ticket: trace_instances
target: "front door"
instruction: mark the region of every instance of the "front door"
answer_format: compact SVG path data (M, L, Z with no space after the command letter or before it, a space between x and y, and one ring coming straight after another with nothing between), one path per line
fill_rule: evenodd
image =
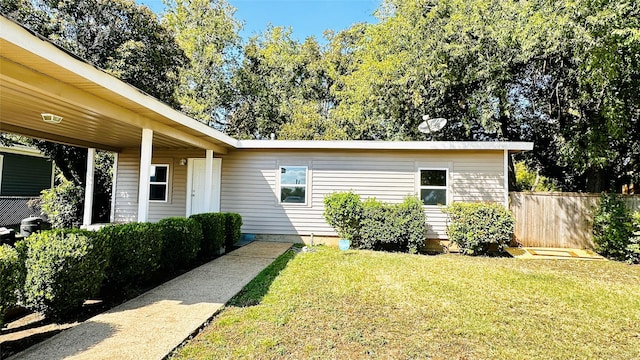
M213 186L211 194L211 209L205 209L205 159L198 158L189 159L188 170L188 183L187 216L193 214L209 212L220 212L220 191L221 169L221 158L213 158Z

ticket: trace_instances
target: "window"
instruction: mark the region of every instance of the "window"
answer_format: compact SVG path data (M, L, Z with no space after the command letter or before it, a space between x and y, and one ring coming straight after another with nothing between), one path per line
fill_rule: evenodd
M307 166L280 166L280 202L286 204L306 204L307 173Z
M151 201L166 202L168 197L168 183L169 165L163 165L151 165L150 176L150 183L149 200Z
M422 169L420 172L420 198L422 199L423 205L447 205L447 169Z

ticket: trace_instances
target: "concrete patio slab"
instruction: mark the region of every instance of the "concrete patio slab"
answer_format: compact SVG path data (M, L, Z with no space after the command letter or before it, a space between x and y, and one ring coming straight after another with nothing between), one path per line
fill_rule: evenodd
M199 267L102 314L96 316L47 340L11 357L10 359L44 359L162 359L204 324L228 301L268 265L291 247L292 243L266 242L257 241Z

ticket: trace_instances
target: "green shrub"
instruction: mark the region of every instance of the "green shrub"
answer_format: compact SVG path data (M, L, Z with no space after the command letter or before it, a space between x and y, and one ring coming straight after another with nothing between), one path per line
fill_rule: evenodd
M502 205L498 203L468 203L456 202L442 209L449 217L449 223L446 230L450 241L458 245L463 253L469 255L480 255L489 253L492 246L495 246L497 251L503 251L505 246L509 244L514 232L514 228L515 220L511 212Z
M358 247L362 249L385 250L391 251L396 250L397 244L402 235L402 230L399 225L398 219L395 215L395 209L393 205L386 204L371 197L362 203L362 217L360 222L360 226Z
M630 244L630 240L633 234L633 226L631 214L627 208L623 200L619 195L611 193L602 193L600 204L594 215L593 232L593 239L598 253L608 258L621 261L627 260L627 249Z
M324 216L328 224L334 228L341 238L352 240L356 247L359 243L359 239L361 223L363 216L363 205L360 199L360 196L352 192L335 192L324 197Z
M195 214L190 216L190 218L195 220L200 224L202 232L202 237L199 256L203 258L210 258L217 254L217 253L225 244L225 238L226 234L225 229L226 216L221 213L206 213L204 214Z
M368 199L363 204L363 213L360 225L360 248L368 249L416 253L424 241L426 226L426 220L421 201L416 196L408 196L401 204L386 204L375 199Z
M76 186L71 182L61 177L61 183L51 189L43 190L40 199L40 205L43 213L46 214L53 227L59 229L70 228L75 224L80 224L83 216L84 191L82 187Z
M17 302L17 297L18 291L22 288L24 281L24 265L18 255L18 252L11 246L4 244L0 246L0 328L2 327L4 314L7 310L15 306Z
M126 224L110 225L101 229L98 233L111 248L109 265L105 273L105 290L112 293L126 293L134 286L146 283L159 267L163 241L159 225L150 223L130 223Z
M242 233L241 226L242 228L243 223L241 215L236 213L224 213L225 219L225 246L229 247L233 246L236 242L240 240Z
M633 233L627 246L627 253L626 255L627 261L633 264L640 264L640 211L636 211L632 216Z
M424 245L426 229L426 217L423 209L422 202L417 196L407 196L403 202L395 206L396 215L399 219L399 225L403 231L402 232L402 237L399 242L402 246L403 252L405 249L410 253L416 253Z
M23 304L30 309L39 312L52 319L60 319L70 315L81 307L84 301L97 293L104 277L105 269L108 264L109 251L108 247L99 237L84 231L73 231L51 230L34 234L17 244L25 263L26 275L22 298Z
M161 267L170 272L186 267L191 261L195 259L200 250L200 245L202 237L202 230L200 225L196 220L192 219L178 217L164 218L158 222L162 236Z

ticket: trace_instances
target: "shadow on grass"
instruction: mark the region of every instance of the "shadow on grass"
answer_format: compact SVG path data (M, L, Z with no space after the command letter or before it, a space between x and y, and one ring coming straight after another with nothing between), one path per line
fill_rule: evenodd
M228 302L227 306L245 307L254 306L259 304L265 296L274 280L287 265L289 261L295 257L297 253L290 249L280 256L260 273L251 281L235 296Z

